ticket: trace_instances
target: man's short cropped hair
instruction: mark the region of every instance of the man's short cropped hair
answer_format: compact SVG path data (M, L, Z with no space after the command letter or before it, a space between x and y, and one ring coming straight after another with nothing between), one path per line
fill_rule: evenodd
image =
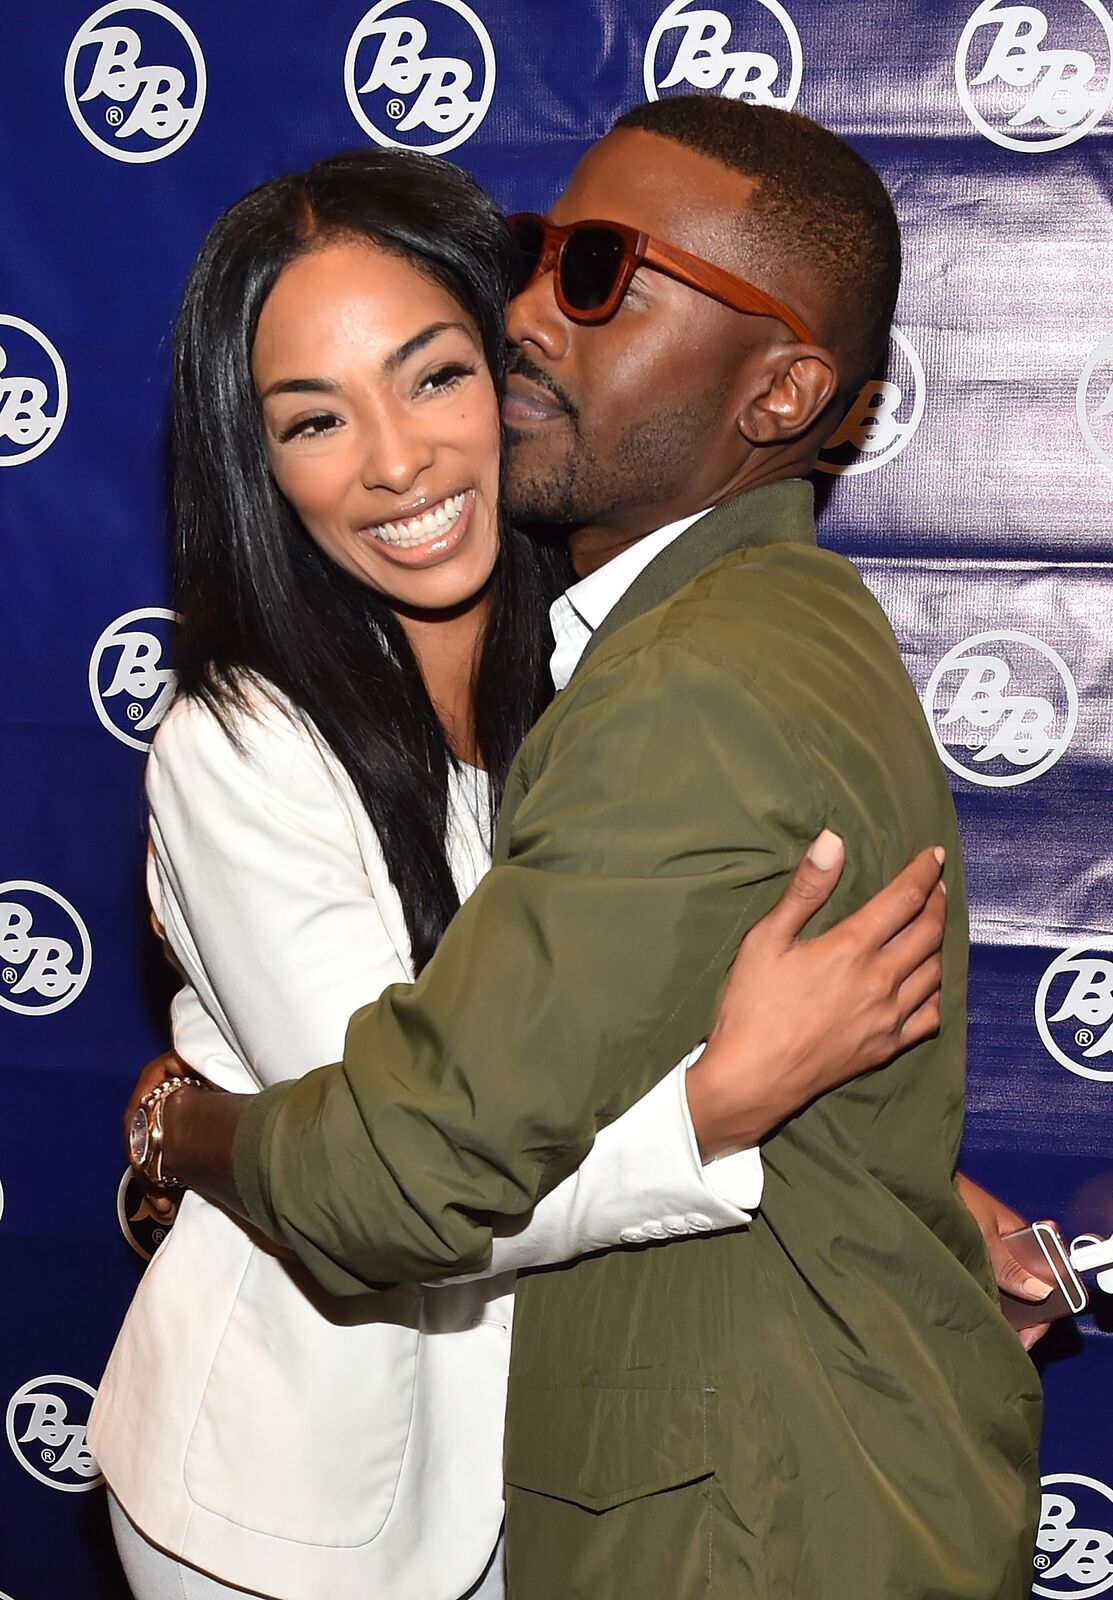
M884 359L900 280L900 234L889 193L875 171L842 140L803 115L710 94L683 94L639 105L619 117L614 127L649 130L760 182L744 217L748 238L775 262L788 252L834 291L833 348L843 359L842 389L847 398L876 373Z

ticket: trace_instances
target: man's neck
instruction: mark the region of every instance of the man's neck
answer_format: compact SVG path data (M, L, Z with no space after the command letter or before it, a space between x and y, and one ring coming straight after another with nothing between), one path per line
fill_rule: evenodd
M806 475L814 467L814 451L806 461L778 451L776 460L765 460L760 456L750 458L743 469L719 489L700 498L698 502L688 502L643 509L636 519L593 522L576 527L568 533L568 546L572 566L578 578L586 577L659 529L687 517L691 517L741 493L776 482Z

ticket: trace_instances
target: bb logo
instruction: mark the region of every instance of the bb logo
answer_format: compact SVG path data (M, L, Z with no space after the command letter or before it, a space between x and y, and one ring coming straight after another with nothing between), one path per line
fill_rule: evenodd
M61 356L47 337L29 322L12 315L0 314L0 466L16 466L40 456L54 441L62 427L68 403L68 383Z
M643 58L643 81L647 100L656 100L666 92L715 91L728 98L792 109L799 95L803 66L800 36L791 16L779 0L727 0L727 11L699 5L697 0L671 0L651 30Z
M816 465L825 473L851 475L876 470L901 453L917 431L923 417L926 395L926 380L923 365L915 348L903 334L893 329L885 379L874 379L864 385L834 433L827 439Z
M1101 340L1088 357L1080 377L1076 393L1076 418L1084 441L1093 456L1108 470L1113 471L1113 333Z
M1064 950L1044 972L1036 993L1035 1018L1040 1037L1049 1054L1075 1075L1097 1080L1113 1081L1113 944L1106 948L1092 944L1079 944Z
M972 636L952 648L935 667L924 694L924 704L940 756L951 770L980 786L1009 787L1034 780L1055 765L1069 745L1078 717L1078 692L1068 666L1053 648L1031 635L1013 630L996 630Z
M964 27L956 52L955 75L958 95L966 115L982 135L1006 149L1034 153L1058 149L1083 137L1101 120L1113 97L1113 19L1100 0L1064 0L1055 7L1053 29L1043 8L1030 4L1011 4L1006 0L982 0Z
M172 1226L176 1213L169 1218L163 1218L152 1210L148 1196L129 1167L124 1173L117 1191L117 1216L122 1233L133 1250L145 1261L149 1261L164 1239Z
M125 163L147 163L166 157L182 147L198 125L206 95L206 64L197 38L180 16L157 0L113 0L88 17L71 42L65 65L65 92L70 113L83 136L102 153Z
M81 1380L61 1375L48 1375L30 1380L21 1386L8 1403L6 1422L8 1442L21 1465L39 1481L63 1492L91 1491L104 1481L96 1461L86 1441L86 1425L95 1390Z
M0 1008L36 1017L52 1014L72 1004L84 989L91 971L92 951L88 930L73 906L54 890L37 882L14 880L0 884Z
M93 648L89 665L89 691L99 720L117 739L135 749L147 752L157 726L173 701L177 678L166 661L170 625L177 620L175 612L161 608L136 609L117 618L104 629Z
M344 63L345 90L352 115L369 136L379 144L416 146L430 153L445 153L471 138L485 118L493 97L496 68L494 48L485 25L464 0L378 0L359 22L349 42Z
M1035 1549L1033 1594L1053 1600L1090 1600L1113 1589L1113 1491L1102 1482L1080 1474L1060 1473L1043 1477L1042 1508Z

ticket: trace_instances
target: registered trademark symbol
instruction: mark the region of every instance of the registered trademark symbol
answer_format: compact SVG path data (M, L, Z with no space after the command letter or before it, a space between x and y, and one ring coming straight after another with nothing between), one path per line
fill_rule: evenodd
M41 1453L41 1458L44 1463L51 1464L56 1460L56 1455L54 1450L50 1448L44 1448Z
M4 983L10 986L15 983L18 975L16 971L13 967L8 966L3 969L2 976Z
M111 127L118 127L124 122L124 115L123 110L120 106L114 105L107 108L105 115L106 121Z
M153 1243L161 1244L167 1235L164 1229L155 1229L152 1234Z
M140 721L144 713L144 708L139 702L133 702L128 705L127 712L127 716L130 721L135 722Z
M1036 1569L1042 1572L1047 1570L1051 1564L1051 1558L1045 1554L1039 1553L1034 1556L1033 1560L1033 1564Z
M983 740L976 735L969 736L965 743L965 747L972 752L978 752L982 748Z
M386 109L386 113L393 121L398 122L404 116L406 109L405 102L398 98L392 98L387 102Z
M1075 1042L1081 1048L1086 1048L1092 1045L1094 1041L1094 1033L1088 1028L1080 1028L1075 1035Z

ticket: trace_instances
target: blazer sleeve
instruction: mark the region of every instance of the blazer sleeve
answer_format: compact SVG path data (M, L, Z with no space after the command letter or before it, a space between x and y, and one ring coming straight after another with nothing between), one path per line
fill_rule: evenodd
M342 1062L268 1091L243 1115L234 1150L236 1182L252 1220L278 1242L294 1250L327 1290L344 1294L381 1281L424 1281L488 1268L494 1230L528 1210L582 1161L598 1132L658 1081L710 1024L721 985L742 933L772 904L791 866L825 820L795 743L739 672L678 641L657 641L616 658L605 654L566 691L527 743L527 770L506 853L454 920L417 984L394 987L351 1019Z
M156 738L146 771L151 835L149 884L155 915L200 1004L259 1086L299 1075L323 1056L339 1054L350 1013L409 972L386 925L343 798L309 732L270 706L236 720L237 747L206 708L186 700L176 705Z
M325 1056L340 1053L349 1016L408 971L408 949L399 950L400 930L388 931L370 878L346 797L307 731L274 708L237 721L238 748L205 708L183 701L161 730L148 766L147 783L151 814L151 893L157 916L189 983L173 1007L175 1042L194 1069L226 1089L245 1088L244 1067L258 1086L301 1074ZM761 1193L760 1159L755 1151L702 1166L687 1113L682 1067L617 1123L580 1169L543 1200L533 1213L513 1219L481 1277L558 1261L617 1244L734 1227L746 1222ZM385 863L375 862L375 878L386 879ZM402 917L395 901L391 922Z

